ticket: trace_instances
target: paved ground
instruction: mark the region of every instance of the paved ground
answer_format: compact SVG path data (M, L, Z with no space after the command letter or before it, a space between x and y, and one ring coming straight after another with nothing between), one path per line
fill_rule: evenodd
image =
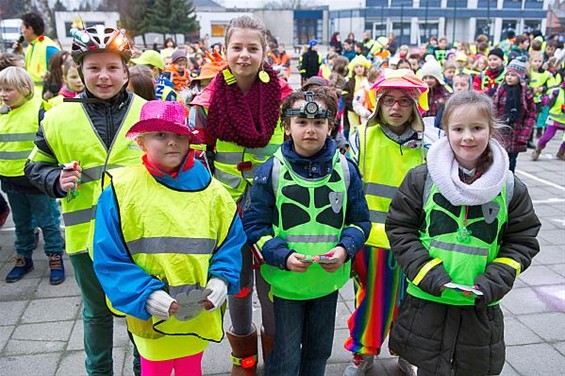
M507 362L502 374L508 376L559 375L565 368L565 162L553 158L561 137L560 133L550 144L538 162L532 162L526 154L519 155L517 174L528 186L536 211L543 225L539 238L541 250L528 271L521 275L514 288L501 303L505 316L505 337L507 345ZM47 259L42 253L41 245L34 255L35 270L18 283L6 284L3 279L13 265L10 260L14 255L14 233L13 224L10 218L0 233L0 375L13 376L76 376L85 375L82 339L81 303L70 262L65 257L68 279L60 286L49 286ZM353 307L353 286L349 283L340 291L335 332L334 349L326 370L327 375L342 375L350 356L343 348L342 344L347 335L346 321ZM131 375L131 348L123 320L117 319L115 325L114 375ZM210 346L204 357L204 373L208 375L226 375L230 372L228 341ZM400 375L396 368L396 359L385 351L379 358L369 375ZM260 326L259 305L255 299L254 322ZM292 76L291 83L296 84L299 78ZM229 318L227 314L225 327L229 327Z

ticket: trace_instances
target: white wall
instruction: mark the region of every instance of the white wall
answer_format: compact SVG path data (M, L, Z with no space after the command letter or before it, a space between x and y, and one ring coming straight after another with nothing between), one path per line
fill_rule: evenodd
M294 30L294 26L293 10L255 10L254 15L262 20L275 38L280 42L286 45L290 51L293 44Z
M224 37L212 37L212 31L211 24L223 23L223 24L227 25L231 19L243 15L247 15L252 16L253 14L249 12L196 12L196 17L200 24L200 40L207 35L209 36L209 45L216 43L224 43Z

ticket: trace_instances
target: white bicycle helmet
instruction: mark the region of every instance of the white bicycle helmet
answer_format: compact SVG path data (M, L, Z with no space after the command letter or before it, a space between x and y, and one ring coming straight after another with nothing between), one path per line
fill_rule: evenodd
M113 28L108 28L103 25L95 25L97 26L87 28L83 30L71 29L71 34L73 35L72 52L71 52L73 59L77 65L81 64L83 59L86 54L100 52L114 52L120 55L125 62L128 63L132 55L132 51L130 43L126 36L124 28L120 30Z

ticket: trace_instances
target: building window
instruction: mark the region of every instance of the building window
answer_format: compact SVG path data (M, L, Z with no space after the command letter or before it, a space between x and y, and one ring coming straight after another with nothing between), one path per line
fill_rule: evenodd
M428 20L427 24L425 21L419 23L419 32L420 38L419 43L423 44L428 42L429 37L439 35L439 25L437 21L433 22Z
M538 20L525 20L524 23L524 28L523 32L526 33L530 33L536 30L541 30L541 22Z
M393 22L393 27L392 31L397 37L397 41L398 45L407 44L411 44L410 38L411 30L411 24L408 22L403 22L402 24L399 22Z
M492 28L489 28L489 20L483 19L477 19L476 23L476 27L475 38L475 40L477 36L482 34L487 35L490 39L490 37L492 33Z
M226 24L216 24L212 23L211 26L211 37L224 37L225 35L225 30L227 26Z
M517 28L517 24L516 20L503 20L501 34L501 39L503 40L507 38L508 31L512 31L516 32Z

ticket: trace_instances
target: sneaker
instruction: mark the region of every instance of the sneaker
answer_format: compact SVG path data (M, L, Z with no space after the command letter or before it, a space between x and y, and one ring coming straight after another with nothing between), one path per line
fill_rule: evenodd
M50 277L50 285L57 285L63 283L65 280L65 272L63 262L62 255L58 254L54 254L49 257Z
M6 205L4 210L0 213L0 228L2 228L6 221L10 213L10 209L8 205Z
M22 256L17 255L15 258L16 264L14 268L9 272L6 278L6 283L11 283L16 282L23 278L24 275L34 270L33 262L31 258L26 258Z
M343 374L343 376L361 376L366 375L367 371L373 367L374 363L374 355L368 355L354 354L352 362L348 365Z
M400 370L404 375L409 376L417 376L418 368L407 361L406 359L399 357L398 360L398 366Z
M541 149L537 148L534 148L536 149L532 152L531 157L532 161L537 161L539 158L541 153Z
M535 143L533 141L529 140L527 143L527 148L531 149L535 149L536 147Z

